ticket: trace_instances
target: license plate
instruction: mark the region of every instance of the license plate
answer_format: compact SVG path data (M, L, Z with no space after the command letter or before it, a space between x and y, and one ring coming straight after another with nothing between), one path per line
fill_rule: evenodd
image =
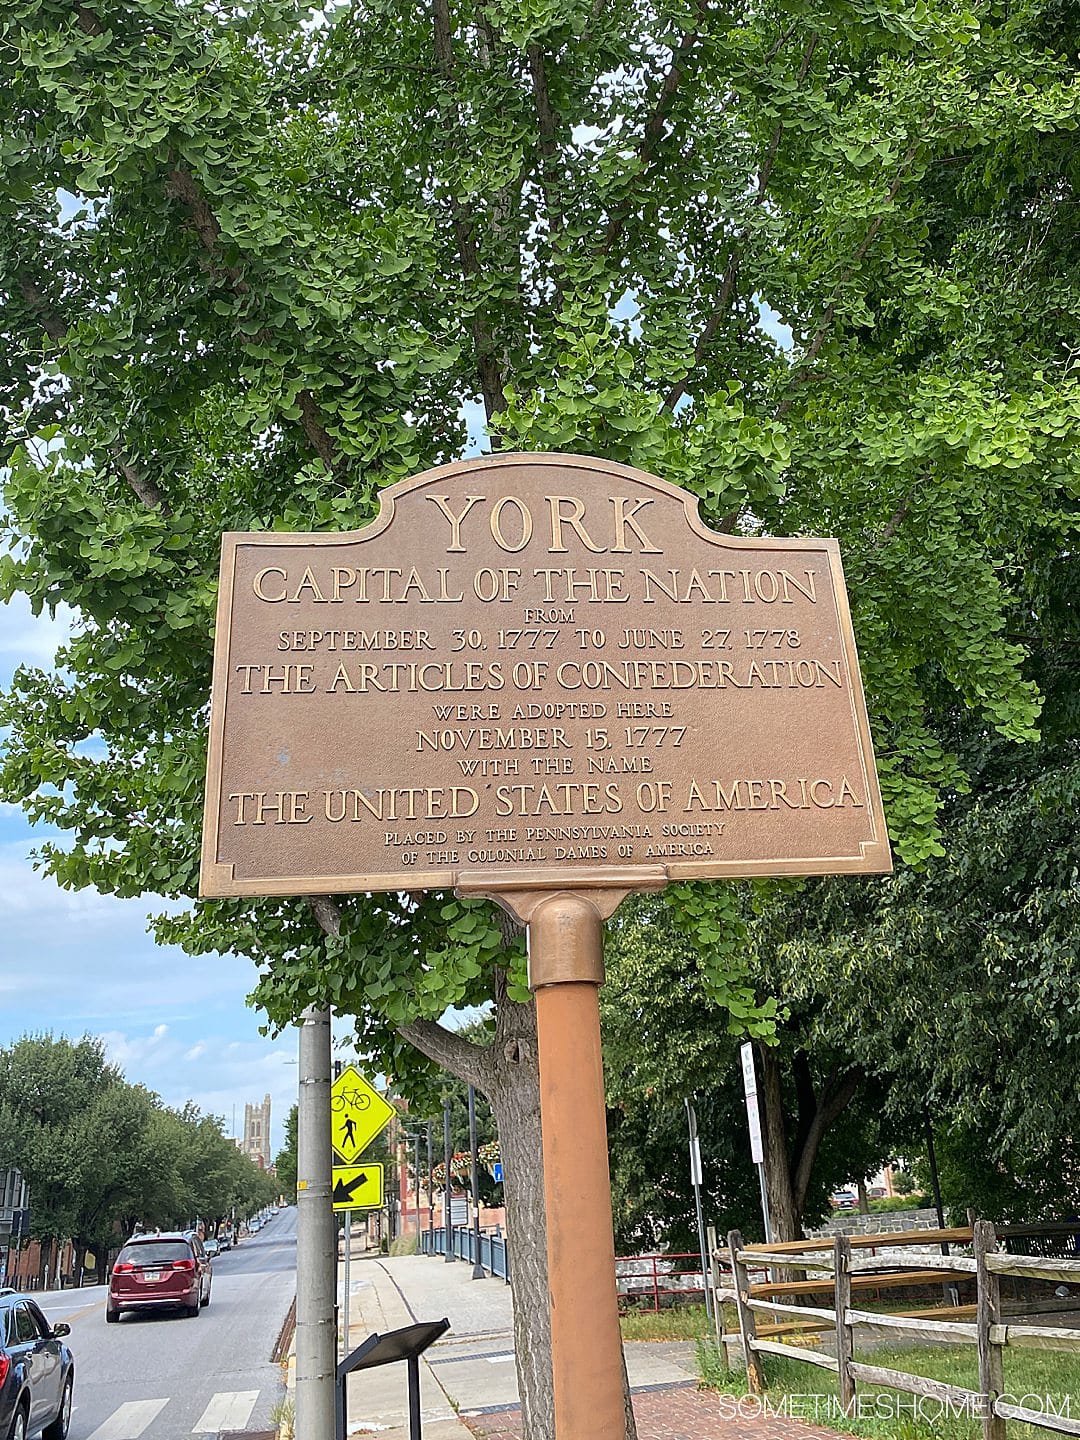
M143 1279L147 1282L158 1282L161 1278L161 1271L145 1271Z

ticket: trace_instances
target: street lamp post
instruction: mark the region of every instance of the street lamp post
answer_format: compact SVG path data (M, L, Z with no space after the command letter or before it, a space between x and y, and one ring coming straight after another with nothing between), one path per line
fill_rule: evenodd
M412 1142L413 1152L413 1184L414 1218L418 1252L420 1247L420 1238L421 1224L420 1220L421 1190L420 1146L422 1136L419 1131L411 1132L405 1131L403 1135L406 1157L406 1170L408 1165L408 1152L409 1142ZM402 1234L407 1228L407 1205L403 1208L402 1223ZM408 1193L406 1175L406 1194Z
M433 1164L433 1122L429 1119L426 1123L428 1215L428 1227L429 1237L433 1236L434 1224ZM429 1245L433 1242L429 1238Z
M445 1164L444 1185L444 1214L445 1260L448 1264L454 1260L453 1248L451 1188L451 1163L452 1159L451 1136L451 1105L449 1097L444 1099L443 1119L444 1123L444 1160Z
M481 1258L479 1175L478 1142L475 1087L470 1084L468 1088L468 1106L471 1160L471 1184L473 1215L473 1264L472 1279L486 1278Z
M415 1223L417 1242L417 1250L419 1253L420 1247L421 1220L420 1215L420 1185L421 1181L420 1156L420 1148L421 1136L419 1132L414 1132L413 1136L414 1148L414 1191Z

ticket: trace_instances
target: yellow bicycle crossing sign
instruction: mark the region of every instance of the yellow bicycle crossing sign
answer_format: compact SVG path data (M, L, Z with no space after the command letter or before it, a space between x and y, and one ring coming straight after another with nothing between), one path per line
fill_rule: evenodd
M395 1113L394 1109L361 1073L350 1065L343 1069L331 1087L331 1137L333 1148L347 1164L351 1164L387 1125Z

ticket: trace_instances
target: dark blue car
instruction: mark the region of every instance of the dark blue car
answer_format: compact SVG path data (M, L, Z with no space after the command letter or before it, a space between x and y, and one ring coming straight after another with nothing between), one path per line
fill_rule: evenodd
M66 1322L51 1326L31 1296L0 1291L0 1436L5 1440L23 1440L40 1432L45 1440L66 1440L71 1416L74 1375L74 1357L62 1338L71 1332Z

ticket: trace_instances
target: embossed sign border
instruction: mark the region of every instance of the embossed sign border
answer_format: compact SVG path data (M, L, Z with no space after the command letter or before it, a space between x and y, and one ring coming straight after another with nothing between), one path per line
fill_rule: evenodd
M223 537L216 629L200 886L200 893L207 898L459 888L474 893L608 888L656 890L673 880L890 872L892 863L838 542L833 539L794 537L746 538L713 531L700 519L696 495L633 467L597 458L571 454L507 452L439 466L380 491L380 510L372 522L358 531L304 532L226 532ZM218 838L221 815L227 693L233 635L232 621L237 549L241 546L263 546L276 552L299 546L333 546L371 542L392 527L398 500L430 485L473 476L490 480L500 468L545 467L564 481L568 472L584 471L681 501L688 527L699 537L723 549L757 555L776 550L801 551L828 559L849 683L847 691L865 786L869 839L860 842L859 854L758 859L673 859L653 864L603 862L594 866L524 865L496 869L463 865L437 869L390 870L361 874L237 878L232 864L218 859Z

